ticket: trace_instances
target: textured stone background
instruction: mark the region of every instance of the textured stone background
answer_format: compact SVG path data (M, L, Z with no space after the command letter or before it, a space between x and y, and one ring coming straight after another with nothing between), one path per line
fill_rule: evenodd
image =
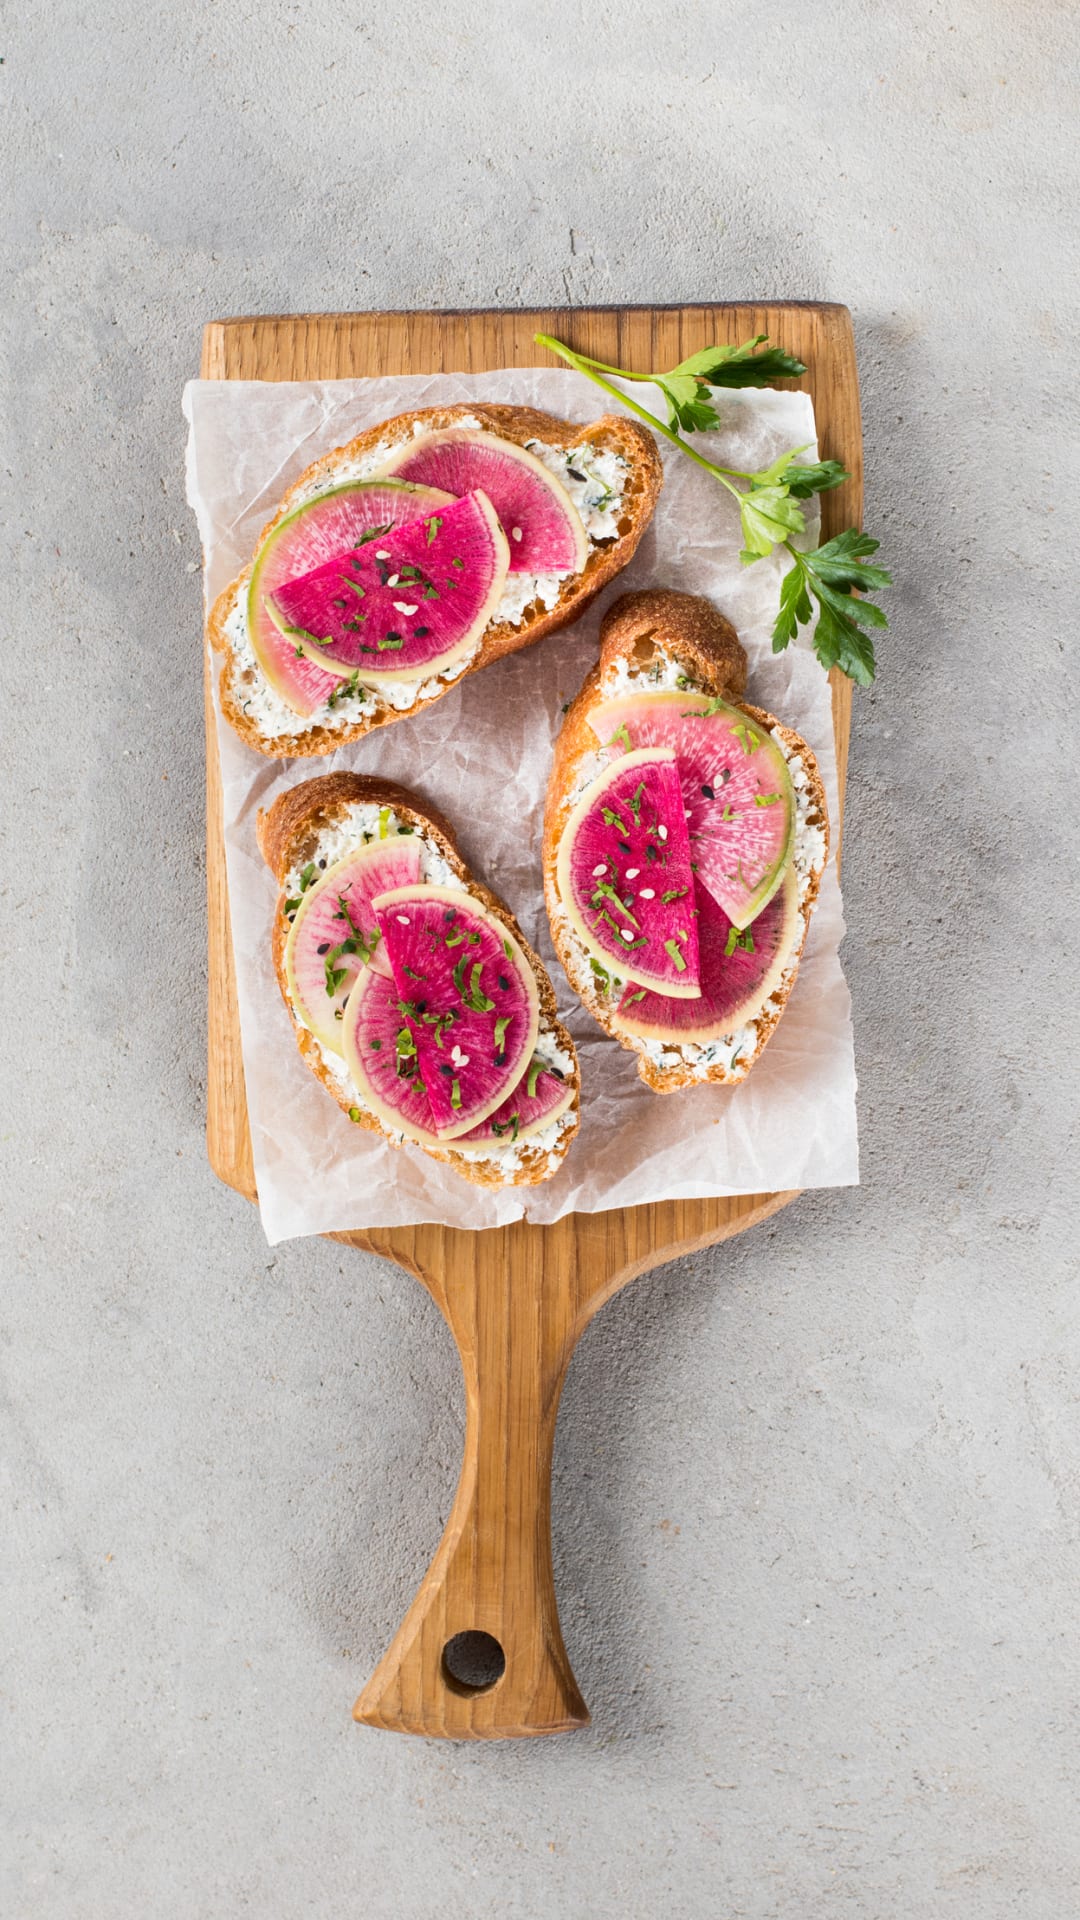
M3 45L6 313L3 953L7 984L4 1136L3 1912L13 1920L521 1916L1061 1920L1078 1909L1077 1429L1075 883L1075 639L1069 630L1077 479L1077 7L966 0L871 6L451 1L427 17L376 3L60 0L9 18ZM182 495L180 394L206 317L234 311L741 297L774 293L846 300L856 316L868 444L868 517L899 577L878 691L857 701L845 877L865 1148L862 1189L806 1197L765 1231L637 1282L595 1323L574 1364L559 1429L554 1535L566 1638L595 1723L573 1739L480 1750L359 1731L347 1714L435 1546L460 1458L459 1383L450 1344L419 1286L382 1263L320 1243L266 1251L255 1214L214 1182L203 1159L204 939L198 546Z

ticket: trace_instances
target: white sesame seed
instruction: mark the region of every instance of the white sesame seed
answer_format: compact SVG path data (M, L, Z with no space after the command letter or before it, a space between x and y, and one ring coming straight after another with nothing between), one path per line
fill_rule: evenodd
M632 879L638 877L640 869L636 868L626 869L626 879Z
M632 930L628 929L621 929L621 934L623 939L628 942L632 941L634 937Z
M401 602L394 602L393 605L395 610L405 615L410 616L414 614L419 610L417 605Z
M513 539L520 542L523 536L521 527L513 527L511 531Z
M666 841L668 834L668 830L666 826L662 824L657 829L659 839L662 841Z
M606 872L606 863L601 862L594 867L593 872L593 877L600 877Z
M389 559L391 554L386 550L376 550L375 557L379 559Z
M399 582L400 575L396 573L389 577L386 583L388 587L395 587Z
M641 890L640 898L646 900L651 900L655 898L655 890L649 888Z
M410 924L410 920L408 916L403 914L398 914L396 917L398 923L407 926Z

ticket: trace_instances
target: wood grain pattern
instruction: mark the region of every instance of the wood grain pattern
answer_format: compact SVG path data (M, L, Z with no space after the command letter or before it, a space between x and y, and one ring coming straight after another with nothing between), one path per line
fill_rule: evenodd
M561 1637L552 1574L550 1538L550 1467L559 1397L573 1348L594 1313L623 1285L645 1270L754 1226L797 1196L783 1193L647 1206L472 1234L433 1226L352 1232L332 1236L391 1259L423 1281L446 1319L461 1356L467 1411L463 1471L442 1541L402 1626L354 1708L356 1718L374 1727L458 1738L522 1737L570 1729L589 1721ZM858 389L850 316L844 307L804 303L738 304L664 308L271 316L214 321L204 329L203 378L300 379L457 370L480 371L547 361L532 336L544 330L605 361L639 370L669 366L713 341L736 341L764 332L806 362L823 454L843 460L852 476L843 488L821 496L823 539L862 520L862 452ZM255 1193L228 914L218 757L207 691L207 852L210 961L207 1151L217 1176L253 1201ZM494 1686L474 1691L452 1679L442 1657L448 1639L469 1629L491 1633L504 1649L506 1670ZM851 713L851 683L833 674L833 712L842 802Z

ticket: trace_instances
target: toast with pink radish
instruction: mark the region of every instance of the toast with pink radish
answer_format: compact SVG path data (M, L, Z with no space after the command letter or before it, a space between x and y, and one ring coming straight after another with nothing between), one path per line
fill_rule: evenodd
M815 757L806 742L772 715L744 701L748 659L734 629L707 599L669 590L623 595L602 622L600 658L568 712L557 744L547 797L543 848L545 895L554 943L572 988L607 1033L638 1056L639 1075L662 1094L704 1082L736 1084L745 1078L774 1032L791 993L829 850L825 792Z
M451 690L465 676L568 625L630 560L652 515L662 482L662 465L652 436L635 422L609 415L583 427L528 408L477 404L420 409L377 424L315 462L299 477L260 536L251 562L214 602L207 625L212 645L226 656L220 682L221 710L246 743L264 755L318 756L417 712Z
M539 1183L557 1172L578 1129L580 1082L574 1044L558 1020L552 983L507 906L465 868L448 821L404 788L342 771L300 783L258 816L259 845L280 886L273 933L273 962L302 1058L353 1124L386 1135L395 1145L419 1147L470 1181L488 1187Z

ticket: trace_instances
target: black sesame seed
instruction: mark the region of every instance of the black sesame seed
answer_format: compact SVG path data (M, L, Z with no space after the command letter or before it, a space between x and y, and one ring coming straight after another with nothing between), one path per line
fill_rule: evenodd
M702 796L709 800L713 800L715 796L714 788L709 784L702 784L701 791Z
M499 973L497 983L499 988L504 991L509 990L509 982L505 975Z
M453 1068L448 1064L440 1063L438 1069L441 1074L446 1077L453 1077Z
M325 942L318 947L317 951L320 956L326 954L329 950L330 942Z

